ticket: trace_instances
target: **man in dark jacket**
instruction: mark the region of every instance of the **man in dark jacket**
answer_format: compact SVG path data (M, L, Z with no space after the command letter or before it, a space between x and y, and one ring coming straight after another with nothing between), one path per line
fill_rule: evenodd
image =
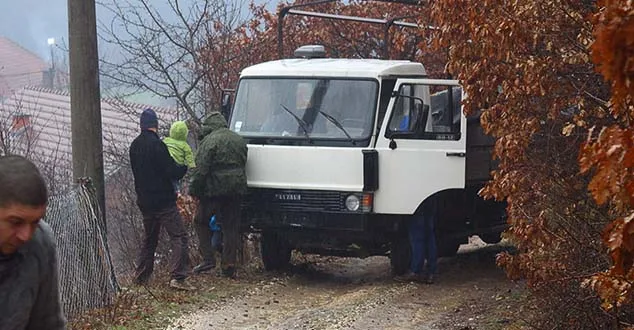
M193 172L189 191L192 196L199 199L199 204L195 220L196 230L200 243L200 251L204 262L193 269L195 273L205 272L215 268L214 252L211 243L213 234L209 228L209 220L212 215L216 215L216 219L223 232L223 244L221 264L223 275L231 278L235 275L237 256L241 242L240 237L240 230L241 218L240 211L242 195L246 193L247 187L245 168L247 157L247 146L242 137L228 129L226 119L218 112L213 112L205 119L200 137L201 141L196 154L196 167Z
M189 258L187 234L179 212L176 206L176 194L172 182L181 179L187 171L187 167L176 163L170 155L166 146L157 135L158 120L154 111L146 108L141 115L140 120L141 133L132 143L129 150L137 197L137 203L143 215L143 223L145 232L144 241L138 256L135 283L142 285L146 284L153 272L154 256L158 242L161 226L166 229L171 243L171 256L170 260L171 276L170 286L175 289L190 290L195 289L185 281L188 273Z

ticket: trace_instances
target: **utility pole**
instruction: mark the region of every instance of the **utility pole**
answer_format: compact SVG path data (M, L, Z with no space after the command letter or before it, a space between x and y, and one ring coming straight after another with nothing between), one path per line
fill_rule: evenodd
M95 0L68 0L70 82L73 176L77 179L87 177L91 179L97 194L98 202L103 218L105 229L105 191L103 157L101 105L98 66L98 60Z
M47 81L45 81L45 86L53 90L55 89L55 78L56 72L54 51L55 43L55 39L50 37L47 41L48 45L50 49L51 62L51 66L48 73Z

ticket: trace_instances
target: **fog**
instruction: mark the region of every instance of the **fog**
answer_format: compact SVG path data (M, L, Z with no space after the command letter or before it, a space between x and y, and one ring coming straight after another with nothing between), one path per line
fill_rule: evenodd
M0 35L9 38L48 61L51 57L51 51L46 41L50 38L55 38L58 45L68 45L68 29L67 0L0 0ZM111 21L112 17L108 11L97 5L97 20L106 23ZM169 14L169 8L165 0L151 0L152 5L162 13ZM256 0L256 3L271 3L267 6L273 10L275 1ZM180 0L181 6L189 6L194 0ZM103 49L104 45L100 45L100 53L116 53L109 49Z

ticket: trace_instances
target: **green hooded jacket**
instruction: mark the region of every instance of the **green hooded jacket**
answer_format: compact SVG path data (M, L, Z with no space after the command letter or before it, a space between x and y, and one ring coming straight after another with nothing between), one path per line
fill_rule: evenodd
M196 154L196 161L197 167L193 170L189 191L191 195L199 198L204 197L211 197L237 195L245 194L247 189L247 182L245 169L247 158L247 145L242 137L228 129L227 122L219 112L213 112L204 121L199 138L200 142Z
M163 139L163 141L166 145L172 158L173 158L175 162L181 165L185 165L189 168L192 168L196 166L194 160L192 149L187 142L187 137L189 133L189 129L184 121L175 121L170 128L170 136Z

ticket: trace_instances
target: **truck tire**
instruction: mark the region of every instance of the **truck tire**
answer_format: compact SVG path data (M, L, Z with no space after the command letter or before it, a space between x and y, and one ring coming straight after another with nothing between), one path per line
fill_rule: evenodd
M261 255L265 270L268 271L282 270L288 267L290 263L292 249L289 246L285 240L275 233L269 232L263 232L261 239Z
M486 243L491 244L496 244L500 243L501 239L502 239L501 234L502 233L497 232L499 233L489 233L479 234L480 239Z
M460 242L453 240L450 240L446 241L442 241L438 242L438 257L452 257L456 255L458 250L460 246Z
M391 242L390 255L390 262L391 266L392 274L396 276L405 274L409 269L411 257L411 251L410 247L409 240L406 236L394 240Z

